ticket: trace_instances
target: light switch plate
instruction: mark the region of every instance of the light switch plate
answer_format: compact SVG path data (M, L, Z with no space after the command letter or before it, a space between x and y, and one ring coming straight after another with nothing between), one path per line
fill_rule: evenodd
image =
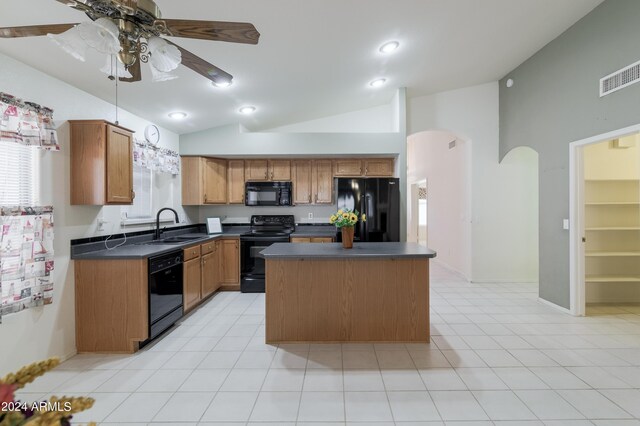
M563 219L563 229L565 230L569 230L569 219Z
M310 212L308 214L308 219L313 219L313 214L314 213Z

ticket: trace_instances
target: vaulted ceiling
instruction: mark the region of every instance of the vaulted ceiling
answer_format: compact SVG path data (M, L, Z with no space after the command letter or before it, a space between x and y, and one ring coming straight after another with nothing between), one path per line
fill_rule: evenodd
M188 69L179 67L177 80L153 83L148 69L143 65L143 82L119 85L119 103L121 107L179 133L185 133L236 122L255 130L376 106L389 102L398 87L407 87L409 96L416 96L498 80L597 6L601 0L183 0L155 0L166 18L252 22L261 34L259 45L250 45L172 38L178 44L234 75L234 85L225 89L213 88L208 80ZM0 51L107 101L115 102L115 86L99 70L106 59L94 52L81 63L63 52L46 37L0 40ZM53 0L0 0L0 27L54 23L82 22L88 17ZM402 44L394 54L383 56L377 48L387 40L397 40ZM188 112L188 118L179 122L171 119L166 114L177 110ZM250 117L237 113L242 105L256 105L257 111ZM388 79L385 86L375 89L367 84L378 76Z

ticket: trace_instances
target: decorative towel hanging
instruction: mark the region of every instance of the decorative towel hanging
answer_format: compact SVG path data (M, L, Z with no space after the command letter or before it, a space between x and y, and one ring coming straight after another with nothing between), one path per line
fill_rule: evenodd
M44 149L57 151L61 149L58 143L57 134L53 121L53 110L31 102L25 102L11 95L0 92L0 141L5 141L34 146Z
M0 323L3 315L18 312L25 309L53 303L53 284L51 273L54 268L53 235L53 207L48 206L43 207L0 207Z
M178 153L172 150L158 147L136 138L134 145L134 165L156 171L178 175L180 172L180 158Z

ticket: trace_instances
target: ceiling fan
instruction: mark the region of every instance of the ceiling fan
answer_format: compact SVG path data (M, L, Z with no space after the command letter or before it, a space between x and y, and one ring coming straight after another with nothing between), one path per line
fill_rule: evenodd
M228 73L163 37L168 36L250 44L257 44L260 34L252 24L248 23L173 19L163 19L159 8L153 0L55 0L85 13L93 21L76 24L55 24L0 28L0 38L30 37L48 35L65 50L78 59L84 60L84 51L88 46L108 55L116 55L120 63L116 68L115 74L120 81L133 82L142 80L140 64L149 62L155 82L175 78L169 72L181 64L209 79L215 84L229 84L233 77ZM113 61L109 65L110 57L103 71L113 76Z

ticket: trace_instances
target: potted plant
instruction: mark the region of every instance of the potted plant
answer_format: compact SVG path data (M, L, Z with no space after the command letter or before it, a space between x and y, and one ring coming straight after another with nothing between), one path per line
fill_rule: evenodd
M341 209L330 217L330 223L334 225L341 230L342 236L342 244L345 249L350 249L353 247L354 231L354 227L359 220L366 221L366 215L364 214L360 215L357 210Z

